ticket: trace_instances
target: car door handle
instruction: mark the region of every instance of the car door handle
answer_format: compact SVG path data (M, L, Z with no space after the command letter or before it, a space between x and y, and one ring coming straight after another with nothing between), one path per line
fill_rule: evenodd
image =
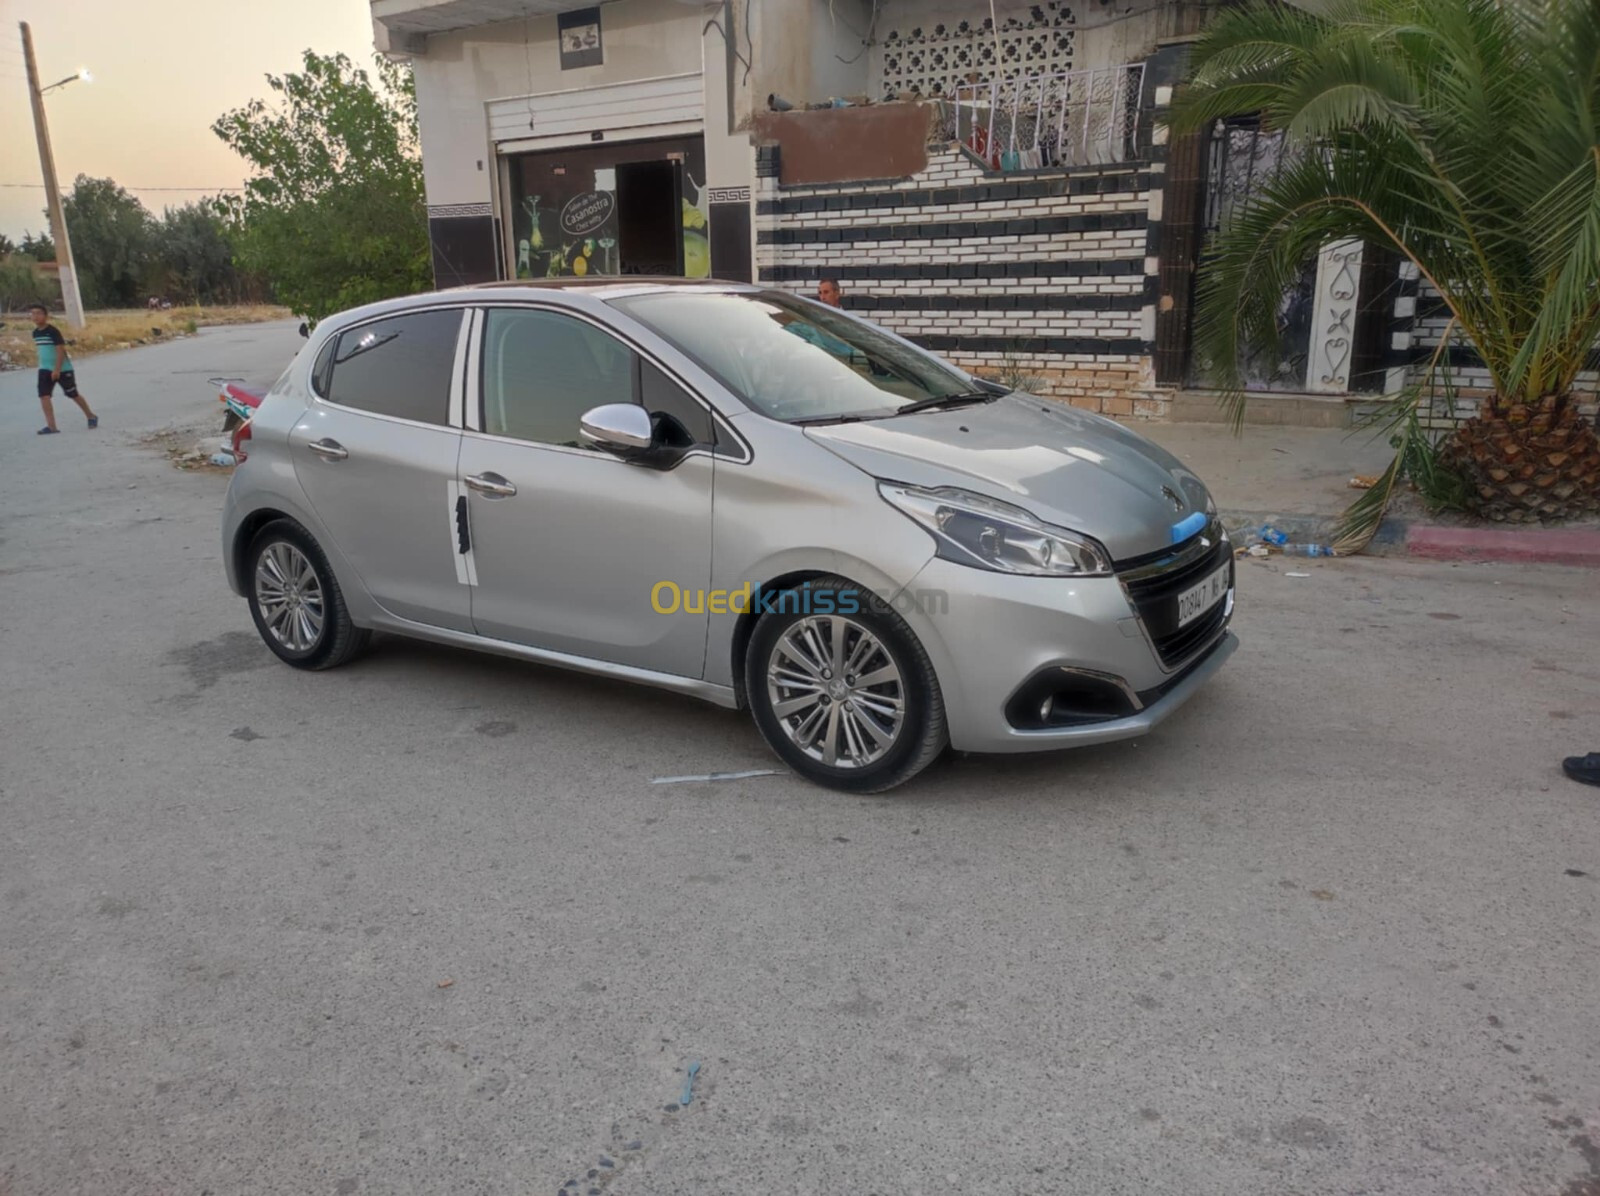
M349 455L348 451L336 441L326 438L308 443L307 448L313 453L326 460L337 461L346 459Z
M492 471L477 475L469 475L464 478L465 483L470 489L488 496L501 497L514 496L517 492L516 486Z

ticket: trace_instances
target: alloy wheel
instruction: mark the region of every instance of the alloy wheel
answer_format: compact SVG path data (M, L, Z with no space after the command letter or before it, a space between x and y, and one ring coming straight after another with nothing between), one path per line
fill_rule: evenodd
M308 652L318 644L323 634L326 610L321 581L307 556L296 545L280 540L269 543L259 555L255 575L255 595L265 627L277 642L293 652Z
M836 615L802 618L784 631L769 653L766 674L768 696L774 716L788 739L807 756L830 768L861 769L883 758L900 738L905 720L906 687L898 663L875 633L856 621Z

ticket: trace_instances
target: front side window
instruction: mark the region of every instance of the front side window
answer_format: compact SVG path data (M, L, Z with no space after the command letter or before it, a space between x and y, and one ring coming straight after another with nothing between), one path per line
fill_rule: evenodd
M673 344L754 409L779 420L792 421L885 417L910 404L971 395L974 386L967 378L929 354L903 344L882 331L822 305L782 291L732 292L678 290L613 299L610 303Z
M716 442L710 413L676 382L652 363L640 361L641 398L652 418L657 437L667 447L688 449L697 446L713 446Z
M358 326L339 334L325 373L320 358L317 367L317 382L327 400L366 412L447 426L450 384L463 312L458 308L402 314Z
M614 337L584 321L560 313L534 309L491 309L487 314L481 378L483 430L490 434L553 445L580 447L579 425L582 414L599 405L636 402L636 353Z

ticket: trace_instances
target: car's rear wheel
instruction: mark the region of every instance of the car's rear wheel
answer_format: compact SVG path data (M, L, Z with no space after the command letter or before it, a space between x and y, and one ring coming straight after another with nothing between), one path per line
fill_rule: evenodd
M361 652L370 640L370 632L353 625L334 574L316 541L302 526L290 520L279 520L267 525L253 538L246 554L247 593L252 616L265 643L280 659L297 668L317 670L340 666Z
M933 762L947 741L945 711L931 663L911 629L886 603L863 588L839 579L820 579L777 597L754 628L746 660L746 693L756 724L773 750L798 773L822 785L853 792L880 792L903 783Z

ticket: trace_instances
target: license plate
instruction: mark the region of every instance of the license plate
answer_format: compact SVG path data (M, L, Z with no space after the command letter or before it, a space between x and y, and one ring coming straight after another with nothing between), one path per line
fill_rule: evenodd
M1227 592L1230 570L1230 566L1225 564L1196 585L1178 596L1178 611L1177 626L1181 628L1198 618L1221 600Z

